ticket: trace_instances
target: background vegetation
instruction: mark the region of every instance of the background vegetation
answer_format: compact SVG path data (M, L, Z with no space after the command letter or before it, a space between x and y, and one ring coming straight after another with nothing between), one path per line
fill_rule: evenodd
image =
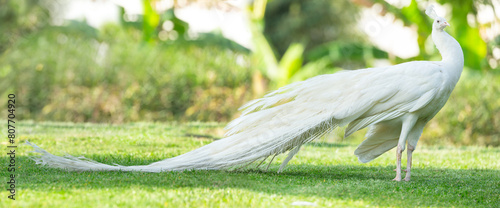
M250 51L216 33L202 34L197 38L188 36L189 25L175 16L175 8L164 11L155 10L155 0L144 0L144 14L135 20L127 19L123 9L120 24L109 24L99 28L92 28L83 21L68 21L61 25L54 25L51 21L55 5L48 1L32 0L0 1L0 90L0 103L6 103L7 94L14 92L18 98L17 118L22 120L121 123L143 121L213 121L226 122L238 116L237 108L246 102L280 86L320 74L331 73L343 69L371 67L375 59L387 59L394 64L412 60L439 60L438 51L427 49L431 20L425 16L421 8L428 2L412 0L410 5L401 9L384 1L335 1L255 0L248 8L252 24L255 50ZM500 146L500 69L493 53L495 48L499 49L500 37L490 40L482 38L481 31L492 26L479 24L477 20L479 6L493 6L490 1L461 0L449 2L437 2L448 5L452 15L450 32L463 46L466 59L466 69L450 100L444 108L429 124L422 138L423 142L429 144L483 145ZM381 5L383 14L390 13L407 26L418 29L420 54L409 60L400 59L379 49L366 40L366 35L352 27L358 20L360 9ZM0 116L6 118L6 105L0 105ZM162 27L166 21L172 23L172 28ZM206 6L218 6L214 3Z

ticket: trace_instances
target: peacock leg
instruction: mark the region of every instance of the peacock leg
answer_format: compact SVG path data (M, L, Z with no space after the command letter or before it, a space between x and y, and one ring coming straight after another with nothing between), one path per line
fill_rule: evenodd
M410 181L410 174L412 162L412 153L415 149L415 147L409 144L407 146L407 168L406 175L404 179L406 181Z
M398 144L396 152L397 161L396 166L397 164L396 171L396 177L392 180L395 181L401 181L401 158L403 150L399 144Z
M402 152L404 151L407 139L418 118L416 115L410 114L406 116L405 116L402 121L402 127L396 151L397 162L396 165L396 177L392 180L397 181L401 181L401 162Z

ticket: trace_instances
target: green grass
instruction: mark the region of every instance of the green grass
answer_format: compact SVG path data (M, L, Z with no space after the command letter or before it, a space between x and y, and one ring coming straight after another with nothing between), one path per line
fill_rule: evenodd
M124 172L69 172L36 165L27 157L33 154L27 145L19 145L16 164L17 190L16 201L7 200L7 190L1 188L0 207L291 207L292 202L301 201L313 202L320 207L430 207L498 207L500 199L500 148L419 146L415 152L411 182L393 182L395 157L393 150L368 164L360 164L352 153L356 147L351 140L333 142L324 140L303 147L300 153L292 160L283 173L276 174L282 156L275 160L267 172L263 168L238 171L195 171L152 173ZM117 125L82 124L37 122L17 122L18 144L28 140L57 155L68 153L77 156L82 155L101 162L128 165L146 164L165 158L175 156L209 143L223 135L223 125L216 123L137 123ZM2 182L6 188L7 171L2 171ZM2 155L2 168L7 166L7 157ZM0 137L7 138L3 130ZM7 145L5 138L1 145Z

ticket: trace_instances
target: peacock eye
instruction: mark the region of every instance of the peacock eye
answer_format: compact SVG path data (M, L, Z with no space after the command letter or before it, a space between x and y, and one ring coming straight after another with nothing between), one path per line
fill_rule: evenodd
M437 20L437 23L440 23L440 20Z

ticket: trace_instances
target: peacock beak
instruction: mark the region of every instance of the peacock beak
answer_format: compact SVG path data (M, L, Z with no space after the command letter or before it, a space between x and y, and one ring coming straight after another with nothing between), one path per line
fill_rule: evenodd
M444 21L443 24L443 26L450 26L450 24L446 21Z

